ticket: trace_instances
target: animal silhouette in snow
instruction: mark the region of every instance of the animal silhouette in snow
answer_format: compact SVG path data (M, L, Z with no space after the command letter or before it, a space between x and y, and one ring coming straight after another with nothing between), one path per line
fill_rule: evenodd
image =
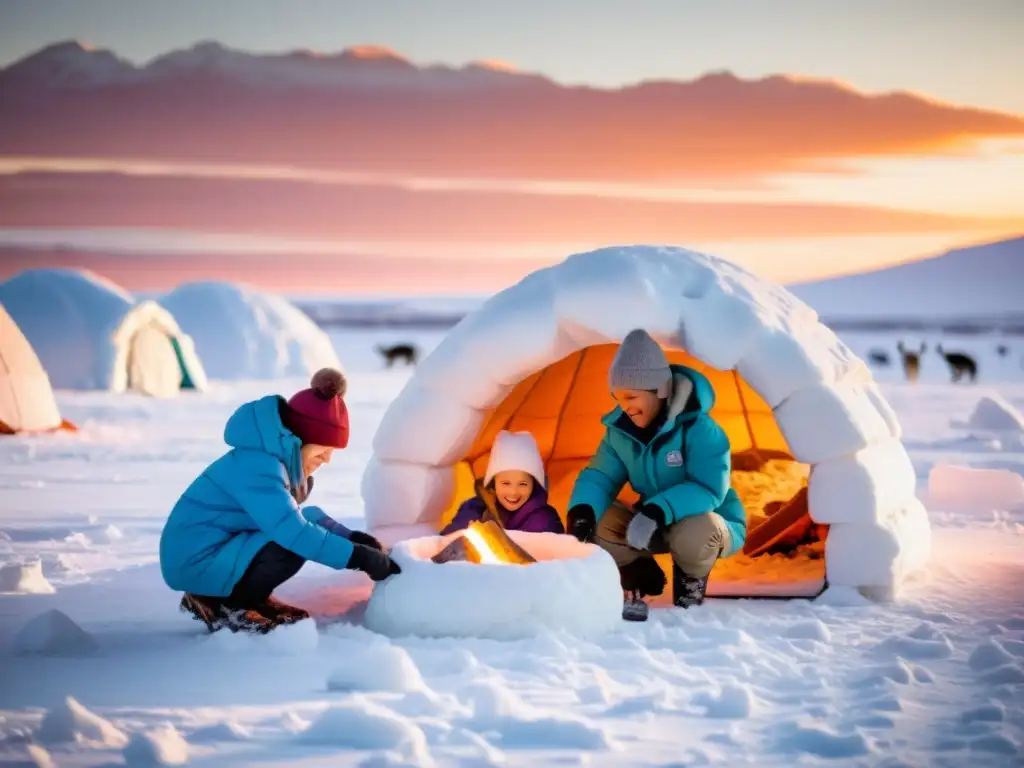
M397 361L401 360L407 365L415 365L418 361L418 351L414 345L403 343L386 347L379 344L375 346L375 350L385 359L388 368L391 368Z
M886 351L877 349L869 350L868 356L869 362L874 365L881 367L888 367L891 362L889 354Z
M965 375L969 377L972 382L976 381L977 369L977 365L974 359L965 353L959 352L944 352L941 344L936 346L936 352L944 358L949 366L951 374L951 381L954 383L961 381Z
M920 358L926 350L926 344L922 342L919 351L908 350L901 340L896 346L902 357L902 361L905 377L907 381L914 382L918 379L920 368Z

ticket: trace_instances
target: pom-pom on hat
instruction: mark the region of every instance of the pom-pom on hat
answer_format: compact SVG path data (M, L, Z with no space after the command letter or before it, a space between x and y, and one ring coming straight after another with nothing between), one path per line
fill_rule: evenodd
M324 368L317 371L312 377L309 388L299 391L288 400L282 414L282 421L285 427L299 437L303 444L315 444L343 449L347 446L349 435L349 420L347 408L343 398L347 390L347 381L342 372L331 368Z

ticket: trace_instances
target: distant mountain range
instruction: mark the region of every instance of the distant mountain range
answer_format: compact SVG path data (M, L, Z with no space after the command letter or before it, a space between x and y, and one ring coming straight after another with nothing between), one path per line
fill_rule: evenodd
M894 321L904 323L908 321L955 323L965 321L975 325L984 319L1011 318L1024 329L1024 236L1011 239L953 250L943 254L873 271L787 286L791 291L834 324Z
M0 154L243 162L452 177L674 182L830 167L829 158L906 153L924 145L935 148L972 138L1024 135L1024 119L1016 115L946 104L906 92L867 94L835 81L780 75L748 80L717 71L691 81L647 81L621 88L569 86L495 62L421 66L378 46L358 46L331 55L300 51L258 55L207 41L137 65L113 53L67 40L42 49L0 70L5 116L0 122Z

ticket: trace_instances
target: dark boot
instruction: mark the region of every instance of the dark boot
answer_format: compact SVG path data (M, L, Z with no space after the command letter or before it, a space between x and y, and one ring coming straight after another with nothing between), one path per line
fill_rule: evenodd
M673 565L673 601L675 606L685 608L702 604L707 589L708 577L698 578L686 575L677 565Z
M264 616L282 624L290 624L301 620L310 618L310 614L306 611L298 607L289 605L278 600L271 595L264 603L258 606L257 610Z
M649 608L647 604L640 593L635 591L624 591L624 599L622 613L622 618L627 621L642 622L647 620L649 615Z
M192 616L194 620L201 621L205 624L209 632L215 632L225 626L225 621L221 614L222 602L217 599L194 595L185 592L179 605L179 610Z

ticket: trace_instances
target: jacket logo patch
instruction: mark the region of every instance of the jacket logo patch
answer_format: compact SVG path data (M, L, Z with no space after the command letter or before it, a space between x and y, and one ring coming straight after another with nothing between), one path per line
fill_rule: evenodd
M666 464L671 467L678 467L683 465L683 457L681 452L677 450L673 450L666 454Z

